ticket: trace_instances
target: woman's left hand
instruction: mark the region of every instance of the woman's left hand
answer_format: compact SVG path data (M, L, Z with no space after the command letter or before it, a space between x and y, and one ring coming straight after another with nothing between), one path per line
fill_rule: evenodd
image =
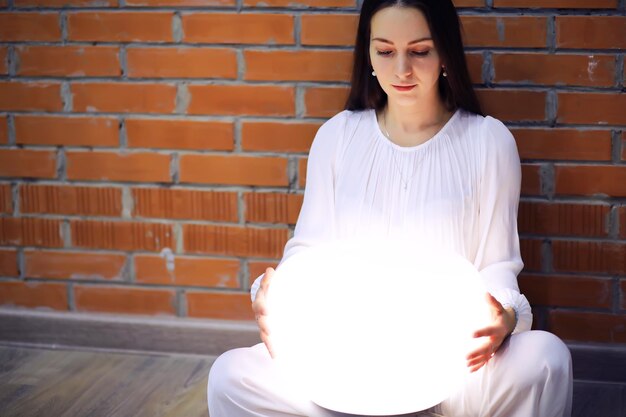
M498 349L504 340L513 330L515 326L515 318L514 313L511 309L506 309L490 294L486 292L486 297L490 307L492 318L492 322L490 326L478 330L474 332L473 337L486 337L485 342L467 356L467 364L471 372L475 372L488 362Z

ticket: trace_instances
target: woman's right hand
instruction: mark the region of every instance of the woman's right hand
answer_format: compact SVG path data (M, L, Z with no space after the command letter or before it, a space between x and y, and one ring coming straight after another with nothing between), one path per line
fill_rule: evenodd
M271 279L274 272L274 268L268 267L266 270L259 289L256 294L256 297L252 305L256 320L259 330L261 339L265 345L271 357L274 358L274 354L270 340L270 332L267 323L267 317L266 298Z

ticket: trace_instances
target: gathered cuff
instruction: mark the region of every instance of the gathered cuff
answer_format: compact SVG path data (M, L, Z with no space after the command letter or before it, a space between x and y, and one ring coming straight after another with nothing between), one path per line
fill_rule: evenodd
M517 291L507 288L501 288L491 292L492 296L498 300L504 307L510 307L514 309L517 317L517 322L512 334L515 334L530 330L532 325L533 317L532 311L529 303L525 296Z

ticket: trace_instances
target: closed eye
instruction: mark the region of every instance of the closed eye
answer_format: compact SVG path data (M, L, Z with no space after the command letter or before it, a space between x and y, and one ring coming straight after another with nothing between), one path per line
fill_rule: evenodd
M411 51L411 54L415 56L421 56L419 57L427 56L430 52L430 50L426 50L428 51ZM377 54L381 56L387 56L391 55L392 51L377 51Z

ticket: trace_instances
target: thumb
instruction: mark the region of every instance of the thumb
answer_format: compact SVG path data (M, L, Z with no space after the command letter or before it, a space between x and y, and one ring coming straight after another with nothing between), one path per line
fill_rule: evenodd
M264 276L262 280L261 285L262 286L264 291L267 291L269 285L271 281L274 271L274 269L270 267L267 267Z
M495 308L500 308L501 306L500 302L492 295L488 292L486 292L486 299L490 306L497 307Z

